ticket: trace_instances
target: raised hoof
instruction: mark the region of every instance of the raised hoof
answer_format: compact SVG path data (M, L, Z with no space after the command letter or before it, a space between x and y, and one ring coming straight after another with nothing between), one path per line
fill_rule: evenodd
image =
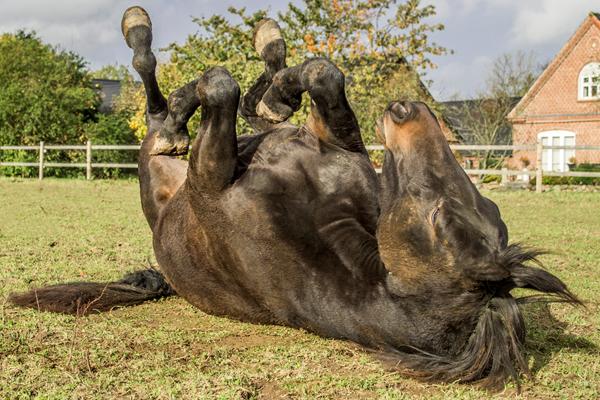
M240 94L240 89L238 84L224 67L213 67L206 71L199 80L196 89L203 107L209 107L232 106L236 109Z
M273 74L285 67L286 49L285 42L282 35L281 30L277 22L271 19L264 19L259 21L255 27L253 38L253 44L255 49L267 66L267 70Z
M122 32L128 46L133 49L135 47L142 45L149 47L152 41L152 24L148 13L142 8L138 6L133 6L126 10L123 15L121 25Z
M190 137L186 135L174 135L170 137L164 136L161 135L161 132L158 132L155 137L154 143L150 152L150 155L158 155L177 156L184 155L188 153Z
M257 115L262 118L272 123L276 124L282 122L286 120L293 114L293 110L289 107L283 104L279 104L279 106L277 110L270 107L262 100L258 104L256 110Z

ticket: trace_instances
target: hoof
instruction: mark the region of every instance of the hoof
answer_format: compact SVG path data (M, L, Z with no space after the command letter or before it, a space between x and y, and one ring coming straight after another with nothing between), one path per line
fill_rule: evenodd
M262 20L256 25L253 37L253 44L255 49L267 66L267 69L270 70L272 74L285 67L286 49L284 40L279 26L276 21L269 19Z
M155 135L155 139L151 150L150 151L150 155L158 155L177 156L184 155L188 153L190 137L186 135L180 135L180 134L169 136L162 136L160 131Z
M138 6L134 6L127 9L124 13L122 18L121 27L123 35L129 47L132 48L139 42L145 42L149 46L152 40L152 32L151 34L152 24L149 15L144 9ZM132 41L133 37L129 36L141 36L136 38L135 43ZM139 32L135 35L130 35L134 30Z
M200 79L196 88L198 94L201 100L201 105L211 107L227 105L235 105L236 110L240 94L240 89L238 84L224 67L213 67L205 72Z
M261 100L258 104L256 110L257 115L262 118L272 123L276 124L282 122L286 120L293 114L293 110L290 108L281 104L281 110L275 110L269 107L265 102Z

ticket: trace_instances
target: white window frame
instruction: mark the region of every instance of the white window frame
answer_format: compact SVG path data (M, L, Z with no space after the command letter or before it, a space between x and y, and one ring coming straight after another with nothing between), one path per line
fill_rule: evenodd
M566 138L573 138L574 145L576 145L576 135L573 131L554 130L552 131L546 131L538 133L538 142L545 138L548 139L549 145L552 146L552 139L559 138L559 146L565 146ZM544 149L542 157L542 170L547 171L553 171L553 166L554 162L553 157L553 149ZM567 149L559 149L559 172L568 172L568 168L566 156ZM575 157L575 151L574 149L572 157Z
M592 62L585 65L580 72L578 82L578 100L600 100L600 62ZM594 97L592 93L594 86L596 89L596 94ZM586 93L586 88L587 90L587 96Z

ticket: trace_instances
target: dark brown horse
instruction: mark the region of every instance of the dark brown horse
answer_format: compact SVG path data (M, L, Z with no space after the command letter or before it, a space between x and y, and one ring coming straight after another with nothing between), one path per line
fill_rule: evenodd
M133 64L144 82L148 103L148 131L140 153L140 184L143 209L153 233L155 253L163 275L155 271L137 272L114 284L75 283L39 289L11 297L14 303L50 311L80 313L138 303L175 292L203 311L251 322L301 327L324 336L351 340L376 350L406 372L427 379L468 382L481 380L493 386L528 370L521 348L526 333L518 303L509 292L517 287L534 289L568 302L578 302L558 278L539 268L524 265L537 255L509 242L507 231L496 205L479 193L456 162L432 113L423 103L391 102L380 123L380 134L386 146L381 186L369 161L355 116L345 97L343 74L329 61L315 58L295 67L285 68L285 45L274 20L261 22L255 35L255 45L266 64L265 71L239 105L240 89L225 69L214 67L164 100L154 76L156 61L150 50L151 38L150 20L143 9L135 7L125 11L123 33L134 53ZM172 156L188 151L187 120L201 106L202 122L187 163ZM311 116L303 127L283 123L297 109L304 91L312 98ZM237 137L235 129L238 110L263 133Z

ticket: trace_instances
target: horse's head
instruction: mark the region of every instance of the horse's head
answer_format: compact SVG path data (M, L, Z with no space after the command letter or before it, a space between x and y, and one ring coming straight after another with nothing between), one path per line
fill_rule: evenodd
M508 232L495 203L481 195L457 162L450 149L435 116L424 103L392 102L387 108L379 125L379 134L385 143L386 151L382 174L381 212L377 234L381 256L389 272L387 280L390 291L407 304L414 304L418 311L416 326L424 332L416 347L435 353L444 358L408 357L408 364L418 370L427 370L428 375L443 379L468 381L487 378L489 384L503 382L507 376L517 377L518 369L528 370L519 348L524 338L524 327L516 300L509 293L514 287L526 287L555 295L567 301L577 301L559 279L539 268L525 266L526 261L535 261L536 252L526 250L518 245L508 245Z
M424 103L394 102L388 106L380 125L387 149L383 168L382 215L379 226L379 242L387 266L401 274L417 273L420 265L424 267L423 273L432 272L430 264L434 263L437 269L443 266L446 273L452 275L463 273L472 278L482 280L496 280L508 277L508 270L496 266L507 246L508 232L497 207L492 201L482 196L456 161L437 122L436 118Z

